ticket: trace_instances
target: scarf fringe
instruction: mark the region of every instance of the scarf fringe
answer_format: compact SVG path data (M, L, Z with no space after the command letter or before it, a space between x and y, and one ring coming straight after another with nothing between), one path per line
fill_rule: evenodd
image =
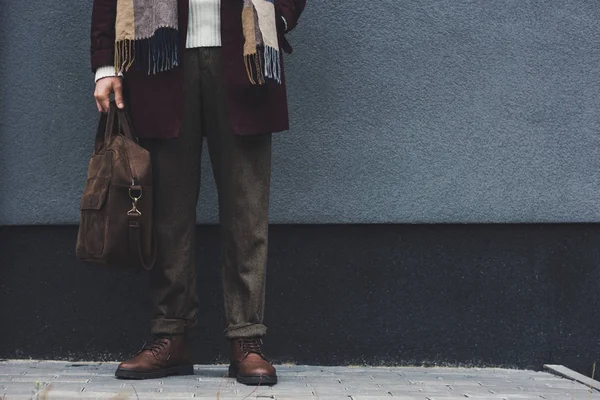
M264 53L264 60L265 76L274 80L279 84L281 84L281 72L280 57L279 50L272 47L266 46Z
M179 39L178 30L171 28L164 27L158 29L150 38L131 40L128 39L117 41L115 45L115 73L126 73L135 62L137 70L146 69L149 75L168 70L179 65Z
M245 65L247 74L250 81L253 85L262 85L266 83L266 78L272 79L281 85L281 67L279 50L269 46L258 48L256 53L250 54L244 56Z
M258 52L256 53L247 55L244 57L246 69L250 82L254 85L261 85L265 83L265 79L262 66L262 57Z

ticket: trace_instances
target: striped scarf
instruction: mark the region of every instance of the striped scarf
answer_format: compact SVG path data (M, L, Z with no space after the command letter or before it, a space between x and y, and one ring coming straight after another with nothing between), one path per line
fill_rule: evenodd
M124 73L134 64L138 70L145 69L149 75L168 70L179 65L178 0L117 0L115 58L114 63L116 72ZM243 1L242 16L242 29L245 40L242 57L243 57L249 81L255 85L265 84L269 79L281 84L281 70L274 0L234 0Z

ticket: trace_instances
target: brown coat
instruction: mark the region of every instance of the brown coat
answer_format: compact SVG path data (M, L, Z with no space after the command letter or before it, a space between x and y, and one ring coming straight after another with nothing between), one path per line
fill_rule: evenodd
M247 135L277 132L289 129L285 76L282 58L282 85L271 84L259 86L251 85L248 80L242 54L244 41L242 30L241 16L243 0L221 0L221 31L222 49L229 118L234 134ZM176 67L171 70L153 75L148 75L132 67L125 75L124 80L126 103L131 114L136 134L141 137L173 138L178 136L183 113L183 75L181 67ZM92 16L91 39L91 65L94 72L99 67L113 64L114 54L116 7L117 0L94 0ZM285 17L288 27L287 33L295 27L306 4L306 0L275 0L277 20L281 20L280 16ZM180 49L184 49L187 33L189 0L178 0ZM279 24L279 42L284 51L291 53L292 48L284 37L283 24ZM179 51L181 64L185 62L184 51Z

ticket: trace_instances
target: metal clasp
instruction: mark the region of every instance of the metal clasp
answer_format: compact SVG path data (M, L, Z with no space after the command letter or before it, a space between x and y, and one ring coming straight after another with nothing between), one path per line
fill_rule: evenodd
M143 214L137 209L137 204L139 200L142 196L142 189L141 187L137 188L131 187L129 189L129 197L131 198L132 202L132 209L127 212L128 217L129 216L135 216L139 217ZM136 192L138 193L133 193Z

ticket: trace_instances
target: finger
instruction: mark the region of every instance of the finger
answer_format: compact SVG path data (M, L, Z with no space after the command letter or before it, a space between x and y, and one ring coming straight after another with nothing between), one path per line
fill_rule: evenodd
M108 108L109 96L109 91L106 89L102 87L97 87L94 96L99 107L99 111L102 112L107 112Z
M103 112L108 112L109 108L109 104L110 98L108 92L103 94L99 97L99 101L102 111Z
M99 104L98 100L95 101L98 111L98 112L102 112L102 109L100 103Z
M113 88L115 96L115 102L117 105L118 109L123 109L125 106L123 96L123 89L120 80L116 80L115 84L114 82Z

